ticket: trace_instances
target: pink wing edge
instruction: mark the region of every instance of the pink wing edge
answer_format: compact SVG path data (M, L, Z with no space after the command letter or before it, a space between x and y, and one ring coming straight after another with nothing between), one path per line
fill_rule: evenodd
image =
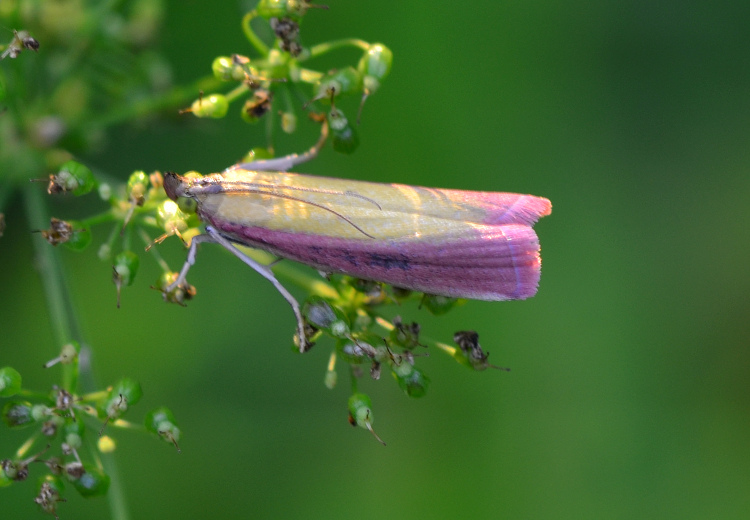
M322 271L341 273L426 293L453 297L496 301L528 298L536 294L541 273L540 241L531 226L540 217L551 214L551 204L548 199L527 195L446 190L440 190L456 200L484 208L488 215L484 223L476 225L471 236L438 241L432 240L366 241L277 231L225 221L213 215L203 215L219 232L237 242L312 266Z

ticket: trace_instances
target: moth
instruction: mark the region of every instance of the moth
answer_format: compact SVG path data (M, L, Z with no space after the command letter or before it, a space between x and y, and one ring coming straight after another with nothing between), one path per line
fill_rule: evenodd
M302 155L235 165L222 172L198 178L186 178L174 173L165 173L164 186L167 194L173 201L185 197L195 201L197 214L206 225L206 231L192 240L187 261L173 287L184 280L200 242L213 242L222 245L271 282L291 305L297 319L300 350L305 348L304 324L298 303L278 281L268 266L260 264L240 251L236 245L261 249L281 257L306 264L326 273L340 273L425 293L450 297L497 301L529 298L537 292L541 266L539 239L532 226L539 218L551 214L551 203L547 198L511 193L470 191L346 180L278 171L302 161Z

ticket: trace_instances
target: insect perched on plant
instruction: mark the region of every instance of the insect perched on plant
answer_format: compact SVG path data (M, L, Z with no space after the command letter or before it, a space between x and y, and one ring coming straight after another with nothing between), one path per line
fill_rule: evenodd
M283 258L292 259L328 273L340 273L434 295L484 300L508 300L529 298L536 293L541 269L540 246L532 225L541 217L551 213L551 203L545 198L519 194L452 190L346 180L281 172L313 157L325 141L325 131L319 142L305 154L235 165L220 173L197 178L186 178L173 173L165 173L164 187L168 196L175 201L183 197L196 201L196 213L206 224L206 233L193 238L187 260L178 278L168 290L184 282L189 267L194 263L197 245L202 242L214 242L222 245L274 284L292 307L298 322L298 344L302 352L306 347L305 328L299 304L278 281L270 269L243 254L234 244L262 249Z

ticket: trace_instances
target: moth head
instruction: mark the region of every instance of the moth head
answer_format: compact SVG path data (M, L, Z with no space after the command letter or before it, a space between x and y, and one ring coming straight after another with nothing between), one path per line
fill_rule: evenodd
M164 176L164 188L167 195L170 199L176 202L178 198L186 196L187 179L173 172L166 172Z

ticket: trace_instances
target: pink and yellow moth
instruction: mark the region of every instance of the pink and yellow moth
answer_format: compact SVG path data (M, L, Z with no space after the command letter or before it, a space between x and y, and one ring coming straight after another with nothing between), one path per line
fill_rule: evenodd
M297 318L300 350L305 350L304 326L298 303L276 279L270 269L243 254L234 244L262 249L280 257L304 263L326 273L341 273L426 293L451 297L498 301L530 298L537 292L541 266L539 240L532 226L540 217L551 214L551 203L545 198L519 194L442 189L347 180L273 171L257 171L257 167L283 169L303 160L297 156L283 159L237 165L222 172L191 180L170 172L165 175L164 187L171 200L186 196L197 203L196 213L206 224L206 233L193 239L188 259L175 285L184 281L187 271L194 261L197 243L214 242L221 244L273 283L291 305Z

